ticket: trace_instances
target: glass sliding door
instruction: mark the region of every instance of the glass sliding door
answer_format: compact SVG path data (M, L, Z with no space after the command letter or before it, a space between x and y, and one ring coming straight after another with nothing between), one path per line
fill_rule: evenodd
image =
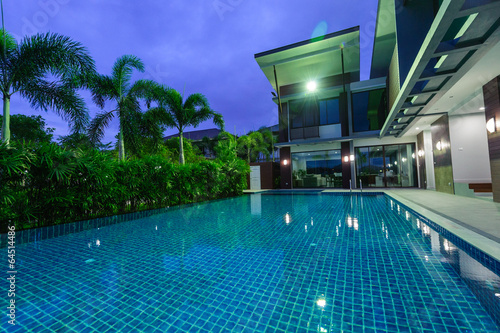
M403 144L399 145L392 145L364 147L355 148L356 154L356 164L357 186L360 187L360 182L364 188L366 187L413 187L417 185L417 177L414 144Z
M383 187L383 173L384 169L383 150L383 146L374 146L370 147L355 148L356 155L357 187Z
M329 188L342 187L342 163L340 150L330 150L326 151L318 151L308 152L292 153L292 168L293 188Z

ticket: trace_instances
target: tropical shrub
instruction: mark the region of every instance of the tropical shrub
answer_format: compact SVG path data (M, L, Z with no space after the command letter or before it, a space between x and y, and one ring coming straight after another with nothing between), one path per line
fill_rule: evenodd
M0 145L0 202L2 206L0 212L1 232L5 232L9 223L15 223L18 230L118 214L215 199L238 195L246 188L246 178L249 168L245 162L237 158L233 150L233 154L221 154L225 158L213 160L203 160L182 165L160 155L155 155L121 161L113 158L112 154L94 149L66 149L54 143L13 143Z

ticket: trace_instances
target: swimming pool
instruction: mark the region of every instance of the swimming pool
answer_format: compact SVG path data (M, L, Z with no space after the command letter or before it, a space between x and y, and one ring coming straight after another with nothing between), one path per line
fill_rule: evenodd
M10 326L3 316L2 329L12 332L204 332L500 332L493 318L498 311L499 278L496 263L489 267L474 260L475 254L459 250L457 240L445 238L432 229L426 221L385 195L338 195L313 192L306 194L257 194L172 209L157 215L17 246L16 326ZM6 251L2 251L2 262L7 263ZM3 279L3 291L9 287Z

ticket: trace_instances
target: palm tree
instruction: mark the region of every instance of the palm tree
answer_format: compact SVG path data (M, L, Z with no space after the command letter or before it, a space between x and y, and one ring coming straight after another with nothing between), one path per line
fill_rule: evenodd
M125 160L125 138L133 145L135 141L134 138L138 135L142 125L143 118L140 109L138 98L142 96L154 82L147 80L140 80L131 85L130 83L133 69L144 72L144 64L140 59L132 55L124 55L118 58L114 64L111 76L101 75L96 75L93 80L92 89L94 96L94 101L102 110L105 105L105 100L113 101L117 104L114 109L97 114L91 122L89 129L89 136L92 142L96 143L101 140L104 135L104 130L116 115L119 120L118 147L119 147L119 160Z
M154 114L158 122L177 129L179 132L179 162L181 165L185 164L183 142L183 134L186 127L191 126L196 128L201 123L211 119L216 126L223 130L224 126L222 115L211 109L205 96L199 93L191 94L184 101L182 95L174 89L158 84L149 93L148 103L155 100L157 106L149 109L148 112Z
M76 89L85 85L89 76L95 72L94 61L83 46L67 37L52 33L40 34L25 38L18 44L15 39L2 28L0 34L0 89L3 99L3 110L2 141L8 143L10 139L10 101L13 94L18 93L30 103L33 108L46 111L50 108L72 124L74 131L83 130L88 120L88 114L83 100L77 93Z
M266 142L264 140L262 133L258 132L252 132L247 135L244 135L238 138L237 142L238 144L238 151L241 156L247 159L248 163L255 160L259 152L261 152L267 156L269 155L269 151L268 151Z
M262 127L258 130L261 134L262 132L263 139L267 147L267 155L264 151L263 153L266 154L266 160L270 158L272 158L272 162L276 161L275 160L275 144L277 141L277 136L273 134L269 127Z

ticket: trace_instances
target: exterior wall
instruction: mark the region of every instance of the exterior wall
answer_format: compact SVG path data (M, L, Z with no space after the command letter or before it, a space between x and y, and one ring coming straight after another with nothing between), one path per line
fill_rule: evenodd
M335 76L325 77L320 79L316 81L318 90L321 89L336 86L342 86L342 75L340 74ZM299 82L301 83L296 83L288 85L280 86L280 92L282 98L286 96L304 92L305 86L305 82ZM359 72L354 73L348 72L344 76L344 83L347 84L354 82L359 81Z
M397 45L396 45L391 59L387 81L388 109L391 109L400 91L401 85L399 73L398 50Z
M325 143L311 144L307 144L296 146L294 146L290 147L291 153L305 152L312 151L319 151L326 150L341 149L341 145L340 142L334 142L332 143Z
M378 137L358 139L353 140L354 146L355 147L361 147L379 145L401 144L408 143L416 143L417 139L416 140L416 136L411 136L400 138L390 137L386 137L380 138L377 136Z
M496 120L496 132L487 134L492 181L493 199L496 202L500 202L500 125L500 75L485 85L483 89L486 122L493 118Z
M487 136L485 116L483 112L474 114L451 116L449 118L449 127L451 143L453 174L455 183L491 183L491 175Z
M434 165L434 169L436 188L437 191L451 194L454 194L454 183L452 163L451 149L449 129L448 116L444 115L431 125L432 141ZM441 151L437 147L439 141L441 145Z
M334 138L338 138L342 136L341 128L341 124L333 124L331 125L327 125L319 126L319 133L320 139Z
M426 189L431 189L435 190L436 187L435 182L434 166L433 151L432 138L432 134L430 130L423 131L424 143L424 156L426 163L425 162L426 184Z
M421 157L418 153L420 151L425 151L424 140L424 134L425 133L421 132L417 135L417 148L416 146L417 154L418 166L419 184L419 188L425 189L427 188L426 173L426 168L425 155L424 153Z

